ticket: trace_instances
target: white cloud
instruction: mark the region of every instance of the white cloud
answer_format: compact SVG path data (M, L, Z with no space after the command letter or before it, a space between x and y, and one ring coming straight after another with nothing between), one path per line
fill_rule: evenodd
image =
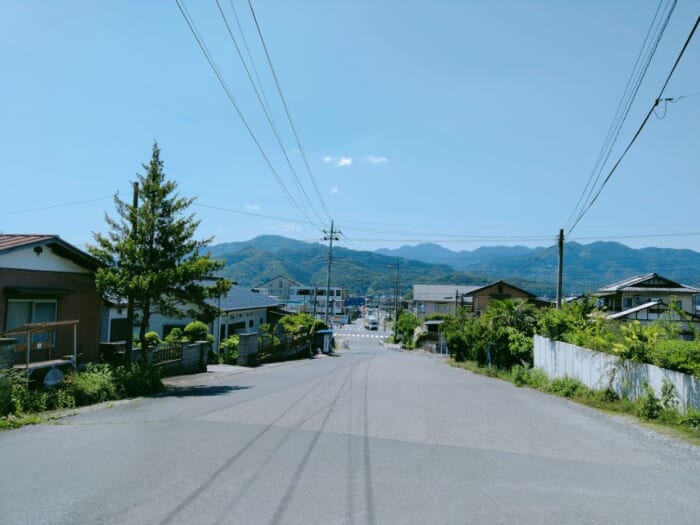
M348 157L340 157L336 163L337 168L338 167L343 167L348 166L352 164L352 159Z
M382 156L369 155L368 157L367 155L366 161L373 164L377 164L389 162L387 158Z
M251 211L258 211L261 209L259 205L257 204L246 204L245 207L246 210Z
M330 191L332 193L330 194L335 194L339 193L339 189L338 186L333 186Z
M334 160L334 158L330 156L326 156L324 157L323 158L323 162L327 164L330 163L332 163Z

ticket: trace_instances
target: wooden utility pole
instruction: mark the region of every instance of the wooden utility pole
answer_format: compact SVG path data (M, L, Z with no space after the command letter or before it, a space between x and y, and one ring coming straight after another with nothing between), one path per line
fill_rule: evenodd
M564 240L564 230L560 229L558 240L558 273L557 284L556 307L558 309L560 309L562 304L562 294L563 272L563 262Z
M328 266L327 273L326 300L326 304L324 320L325 325L329 327L329 307L331 306L330 299L331 268L332 266L332 253L333 241L340 239L335 235L343 232L336 230L334 232L334 223L332 219L330 232L323 230L325 235L323 239L325 241L330 241L329 248Z
M132 294L130 292L127 296L127 336L125 348L125 360L127 365L131 363L132 359L134 316L134 307ZM138 203L139 191L138 182L133 182L133 197L131 215L131 220L132 226L131 235L132 239L135 239L137 234L138 214Z

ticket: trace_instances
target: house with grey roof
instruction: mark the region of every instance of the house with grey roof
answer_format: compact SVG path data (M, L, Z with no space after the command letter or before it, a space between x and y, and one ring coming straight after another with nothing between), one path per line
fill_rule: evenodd
M700 288L680 283L654 273L632 277L600 288L593 294L598 297L600 306L606 311L606 318L613 320L628 321L637 320L644 323L655 321L664 315L674 317L673 312L668 312L670 304L682 310L691 323L696 324L700 322L695 306L697 298L700 294ZM687 323L683 327L688 328Z
M466 306L470 308L472 299L468 294L480 286L470 285L443 285L413 284L413 302L415 313L422 322L426 317L435 314L449 314L454 315L458 307Z
M247 333L257 333L262 325L270 322L270 312L278 309L280 304L279 300L238 285L233 285L227 293L219 298L206 300L221 310L221 315L209 323L209 331L214 334L216 341L221 341L234 334ZM121 328L126 321L126 309L125 304L114 304L110 309L110 317L107 330L103 330L103 341L122 341L126 336ZM161 339L165 338L173 329L178 328L183 329L194 318L177 318L155 313L150 317L149 330L156 332ZM136 312L136 325L139 316Z

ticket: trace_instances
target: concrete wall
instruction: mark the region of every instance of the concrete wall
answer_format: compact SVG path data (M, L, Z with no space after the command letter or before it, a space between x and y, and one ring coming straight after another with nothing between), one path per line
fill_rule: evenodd
M613 355L597 352L570 344L555 341L536 335L534 341L534 366L543 370L551 377L567 377L576 378L591 388L604 389L611 386L619 396L634 400L643 392L644 384L649 384L659 398L664 380L670 381L674 385L680 408L683 412L689 405L700 410L700 380L690 375L664 369L652 365L622 360Z

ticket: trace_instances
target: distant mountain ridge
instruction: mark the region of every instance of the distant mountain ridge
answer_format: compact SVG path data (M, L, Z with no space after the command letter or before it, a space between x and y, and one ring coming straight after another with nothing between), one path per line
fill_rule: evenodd
M426 243L421 245L371 251L358 251L334 246L333 256L332 285L346 287L352 295L392 293L396 271L388 266L399 263L402 293L409 291L413 284L484 284L501 278L538 295L553 295L556 281L557 255L555 248L513 246L481 247L472 251L452 251L436 244ZM570 242L564 245L564 293L582 293L636 275L655 272L685 284L700 285L700 253L690 250L655 248L634 249L615 242L596 242L586 245ZM248 286L255 286L282 273L304 284L326 286L328 246L320 243L309 243L274 235L265 235L246 241L218 244L210 247L212 255L227 262L222 274Z

